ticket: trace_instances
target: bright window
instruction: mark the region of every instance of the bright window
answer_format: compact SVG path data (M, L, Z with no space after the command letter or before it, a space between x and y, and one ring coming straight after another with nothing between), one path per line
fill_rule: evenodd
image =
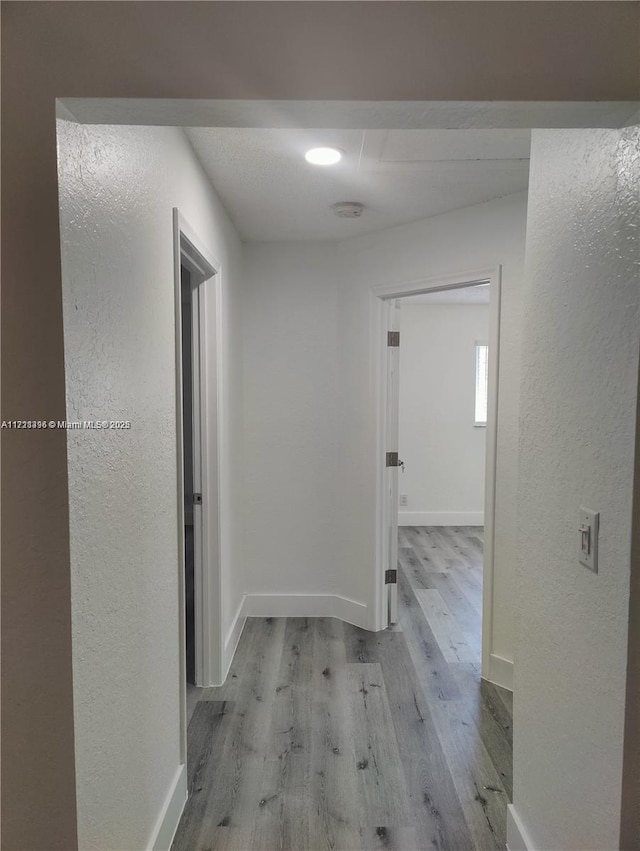
M488 388L488 345L483 343L476 343L475 350L475 426L486 426L487 422Z

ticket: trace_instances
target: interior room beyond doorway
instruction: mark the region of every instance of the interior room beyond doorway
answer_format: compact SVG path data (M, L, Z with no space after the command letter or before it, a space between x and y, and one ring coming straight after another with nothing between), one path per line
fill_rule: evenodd
M488 411L489 310L490 288L488 283L473 287L423 293L397 300L400 330L398 443L402 462L398 476L398 569L407 588L398 605L406 604L406 592L415 598L447 663L469 663L477 666L476 676L479 680L481 662L486 431Z

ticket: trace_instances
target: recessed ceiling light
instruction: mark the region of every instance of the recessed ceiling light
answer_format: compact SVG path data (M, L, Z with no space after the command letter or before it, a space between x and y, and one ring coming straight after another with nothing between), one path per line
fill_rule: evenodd
M338 163L342 157L341 151L335 148L329 147L317 147L307 151L304 158L310 163L316 165L333 165Z

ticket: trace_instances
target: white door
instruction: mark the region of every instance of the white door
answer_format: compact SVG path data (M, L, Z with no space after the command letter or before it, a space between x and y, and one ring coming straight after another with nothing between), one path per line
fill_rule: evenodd
M388 526L387 534L388 546L387 567L385 573L385 584L387 599L388 624L396 623L398 610L397 595L398 528L398 469L401 462L398 456L399 379L400 299L391 299L386 303L387 315L387 386L388 390L386 436L386 491L388 502L387 510Z

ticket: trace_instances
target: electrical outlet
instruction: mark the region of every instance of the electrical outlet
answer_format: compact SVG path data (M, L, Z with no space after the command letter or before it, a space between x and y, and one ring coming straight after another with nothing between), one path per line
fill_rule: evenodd
M409 506L408 505L408 495L406 494L400 494L399 499L399 505L403 507Z

